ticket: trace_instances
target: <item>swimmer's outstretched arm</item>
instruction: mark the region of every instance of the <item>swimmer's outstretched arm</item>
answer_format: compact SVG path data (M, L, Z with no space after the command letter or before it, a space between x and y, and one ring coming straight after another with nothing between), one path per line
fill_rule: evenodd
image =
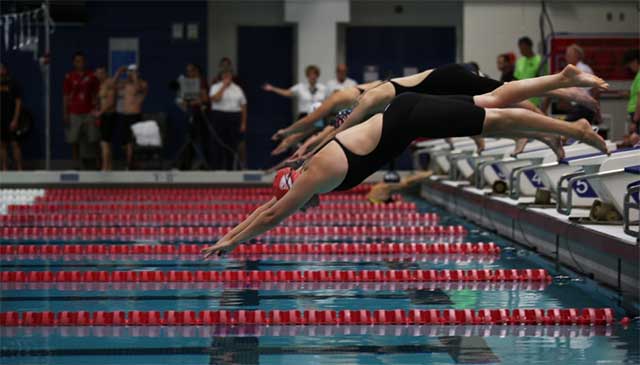
M321 142L325 139L325 137L333 132L335 128L331 126L327 126L320 132L311 136L288 158L280 164L273 168L269 169L274 171L280 168L279 166L283 164L295 162L301 159L305 159L310 158L312 154L307 152L315 147ZM294 144L293 139L289 140L292 136L285 139L271 154L277 154L283 152Z
M353 96L356 87L345 90L341 90L332 94L316 109L304 117L295 122L289 127L282 129L275 133L272 137L273 140L277 140L298 132L306 132L312 127L315 122L328 116L336 107L347 106L356 100Z
M304 139L308 134L306 133L295 133L286 137L272 150L271 155L278 155L286 151L297 143Z
M324 191L323 186L325 184L326 176L320 175L315 167L311 166L305 173L301 174L291 189L279 200L273 198L255 211L246 219L220 240L214 245L204 249L202 252L206 258L214 254L222 255L231 251L239 244L250 240L277 226L278 224L301 208L317 193Z
M309 155L313 155L336 135L344 130L361 123L367 119L370 115L383 110L384 107L392 101L395 95L395 89L391 83L386 82L365 92L358 100L349 115L339 127L327 135L314 149Z
M290 98L294 96L294 94L291 90L282 88L276 87L268 83L264 85L263 86L263 90L267 91L268 92L273 92L281 96Z
M331 126L328 126L320 132L312 136L305 141L292 156L292 159L305 159L311 156L308 152L320 145L319 144L325 140L328 135L332 134L335 128Z

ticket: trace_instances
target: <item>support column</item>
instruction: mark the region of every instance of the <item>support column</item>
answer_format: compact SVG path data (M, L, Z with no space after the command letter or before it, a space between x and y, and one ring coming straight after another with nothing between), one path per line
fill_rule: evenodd
M307 65L314 64L321 68L320 82L324 83L334 77L337 59L337 22L348 22L350 18L350 0L285 0L285 18L287 22L297 23L297 81L305 80L304 71Z

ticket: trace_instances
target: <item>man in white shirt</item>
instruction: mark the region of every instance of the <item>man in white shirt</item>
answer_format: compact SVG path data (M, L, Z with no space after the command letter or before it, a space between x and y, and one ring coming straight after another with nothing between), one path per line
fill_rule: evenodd
M349 87L353 87L357 85L356 81L347 77L347 72L348 70L346 64L339 64L336 69L336 79L331 80L327 82L327 95L330 95L345 88Z
M565 59L568 64L572 64L582 71L590 74L594 74L590 66L583 62L584 56L584 51L580 46L574 43L568 47L565 52ZM599 120L599 111L595 113L589 109L582 106L572 101L571 107L567 114L565 119L568 121L576 121L583 118L588 120L592 124ZM583 88L588 92L597 100L599 100L599 91L595 88Z
M211 86L209 93L211 104L211 118L213 123L220 138L224 144L221 148L219 155L220 159L218 164L213 163L214 167L219 167L229 170L238 167L238 146L246 130L247 124L247 103L245 95L243 91L238 85L233 82L233 74L229 69L221 74L221 80Z

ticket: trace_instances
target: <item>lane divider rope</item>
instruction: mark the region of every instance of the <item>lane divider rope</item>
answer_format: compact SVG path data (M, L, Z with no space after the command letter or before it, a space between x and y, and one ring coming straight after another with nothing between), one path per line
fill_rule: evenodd
M403 325L483 325L487 324L508 325L612 325L617 321L614 312L611 308L585 308L581 310L574 308L562 309L551 309L446 309L442 310L432 309L427 310L413 309L408 311L403 309L387 310L288 310L207 310L198 312L194 311L102 311L20 312L0 312L0 326L127 326L165 326L224 325ZM621 324L629 324L629 319L625 317L621 320Z
M33 205L9 205L7 209L9 214L48 213L125 213L162 213L169 214L179 212L192 213L197 212L210 213L214 208L217 213L249 213L256 209L261 204L241 203L224 203L220 204L208 203L130 203L55 203L41 203ZM417 208L415 204L403 202L388 204L375 204L360 202L352 203L328 202L317 208L310 209L308 213L321 212L328 212L343 213L348 212L359 213L365 211L370 213L377 212L384 213L399 212L415 212Z
M0 215L0 225L5 226L27 227L34 226L52 226L57 227L72 226L140 226L187 225L202 225L225 226L236 224L244 220L249 215L241 213L187 213L179 212L166 214L142 213L72 213L68 214L54 213L37 213ZM310 213L308 214L294 214L282 223L287 226L308 225L338 225L342 226L357 225L436 225L439 220L438 215L427 213L357 213L353 214L341 213Z
M277 325L223 325L171 326L92 326L28 327L0 327L0 338L17 337L45 337L56 336L85 338L90 337L115 337L186 338L237 337L269 337L320 336L368 335L377 336L438 337L447 336L470 337L534 337L565 338L607 336L614 335L615 326L574 325L521 325L517 326L489 325L400 325L305 325L299 326Z
M229 226L225 227L183 227L0 227L0 239L17 240L48 239L103 240L116 241L138 239L156 239L161 238L167 240L181 239L188 240L213 240L223 236L234 227ZM463 226L400 226L396 227L364 226L335 227L329 226L291 227L279 226L260 236L261 239L273 240L306 238L312 240L330 239L335 240L344 240L351 239L355 241L370 240L396 237L401 238L411 237L422 238L426 236L464 236L467 232Z
M415 254L430 255L453 254L500 255L502 249L493 242L483 243L467 243L328 243L260 244L241 244L230 255L235 256L254 255L285 255L289 254L310 255L367 255L390 254ZM183 244L179 245L161 244L143 244L137 245L109 244L76 244L54 245L44 244L46 245L0 245L0 255L69 255L88 254L139 255L197 255L208 245L198 244Z
M54 290L79 292L80 291L96 291L101 292L121 290L129 291L190 290L242 289L291 291L296 290L352 290L357 289L371 291L435 290L511 291L544 291L551 283L544 281L527 281L523 282L383 282L271 282L169 282L165 283L151 282L5 282L0 283L0 290L6 291L13 290ZM10 297L10 293L5 293L5 297Z
M329 270L307 271L201 271L62 271L55 272L49 271L5 271L0 273L0 282L156 282L160 283L169 282L432 282L491 282L544 281L549 282L553 279L545 269L506 269L490 270L484 269L474 270L365 270L359 271L351 270L335 271Z

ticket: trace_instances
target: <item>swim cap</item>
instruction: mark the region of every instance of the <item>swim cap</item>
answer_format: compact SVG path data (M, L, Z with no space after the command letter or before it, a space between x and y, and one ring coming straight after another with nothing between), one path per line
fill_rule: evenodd
M273 191L274 195L278 200L282 198L292 187L299 174L297 171L289 167L281 169L276 173L273 183Z

